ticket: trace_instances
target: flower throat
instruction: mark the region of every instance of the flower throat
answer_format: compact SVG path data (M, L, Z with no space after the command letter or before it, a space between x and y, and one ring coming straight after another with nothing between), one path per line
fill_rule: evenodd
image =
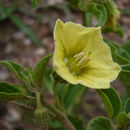
M77 54L70 58L65 58L64 61L67 66L72 74L75 76L78 76L82 70L83 71L85 69L87 64L90 59L89 57L91 53L90 51L86 56L84 53L85 52L81 52Z

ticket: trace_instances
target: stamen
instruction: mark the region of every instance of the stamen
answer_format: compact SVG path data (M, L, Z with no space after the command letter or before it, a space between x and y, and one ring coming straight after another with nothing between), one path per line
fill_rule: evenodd
M81 71L85 68L86 68L87 64L90 60L89 55L90 57L91 53L90 51L86 56L84 53L85 52L81 52L77 54L70 58L65 58L64 61L68 68L72 74L73 75L75 76L80 74Z
M77 66L81 66L82 65L85 60L86 62L87 56L84 56L79 62Z
M80 52L82 53L79 53L74 56L75 60L75 61L79 60L84 56L84 52Z

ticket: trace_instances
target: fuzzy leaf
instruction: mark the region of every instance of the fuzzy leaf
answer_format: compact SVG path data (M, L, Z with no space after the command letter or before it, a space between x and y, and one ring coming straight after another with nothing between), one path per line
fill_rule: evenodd
M11 93L21 93L20 88L21 86L10 84L9 84L6 82L0 82L0 92ZM18 89L18 87L19 87L19 88Z
M121 37L125 36L124 35L124 32L122 26L120 24L116 24L115 29L113 29L109 27L104 27L102 31L104 32L102 33L106 33L113 32L117 34Z
M124 112L123 112L119 114L117 118L117 122L120 126L124 126L129 120L130 122L130 119L126 113Z
M128 98L125 103L124 107L124 111L127 113L130 113L130 98Z
M53 91L53 86L52 88L53 82L51 77L52 71L52 69L49 69L45 70L45 71L43 79L44 84L47 90L52 91Z
M108 40L104 39L105 42L109 45L111 49L112 55L113 60L121 65L122 69L122 71L119 75L119 77L120 81L124 84L128 94L130 97L130 81L129 83L130 72L129 68L130 62L130 56L127 52L126 50L125 50L121 47L113 42L112 42Z
M77 101L79 100L76 100L80 93L84 91L83 90L86 88L84 86L80 85L74 85L70 84L68 87L67 93L66 94L64 98L64 105L66 109L69 109L70 107L70 105L72 105ZM57 87L60 88L60 87L61 86ZM62 87L63 89L65 88L63 87Z
M97 117L93 119L88 123L87 130L114 130L112 123L109 119L110 118L102 117Z
M115 90L113 90L115 89L111 87L108 89L97 90L106 107L108 114L111 118L115 118L119 113L121 109L121 101L119 96Z
M32 73L33 78L36 84L40 87L44 86L43 85L43 79L46 67L50 58L54 55L52 54L48 54L48 55L43 58L43 59L38 62Z
M77 117L69 115L68 117L77 130L85 130L84 125L83 119L80 117L79 117L75 116Z
M97 91L103 102L107 110L108 116L112 118L113 114L113 107L109 99L105 93L101 90L97 90Z
M23 82L26 86L30 88L31 87L33 83L31 82L33 82L32 79L31 72L28 70L27 70L22 66L13 62L14 61L6 60L2 60L4 61L0 61L1 65L2 64L12 72L14 73L19 80Z
M98 7L97 8L100 12L100 16L99 14L97 26L100 26L104 24L107 20L107 11L104 5L100 4L96 6Z
M127 52L130 56L130 41L128 41L128 43L127 41L123 47Z
M25 99L28 97L22 93L20 89L20 86L6 83L7 82L0 82L0 102L5 102L13 100L21 99Z
M2 64L12 72L14 73L19 80L23 80L22 79L20 75L22 71L23 72L25 70L23 66L20 65L13 62L14 61L6 60L2 60L4 61L0 61L1 65Z

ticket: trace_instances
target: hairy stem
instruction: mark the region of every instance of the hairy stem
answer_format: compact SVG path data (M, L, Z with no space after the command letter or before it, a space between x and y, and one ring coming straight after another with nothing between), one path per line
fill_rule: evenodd
M82 12L82 17L83 25L86 26L87 26L87 23L86 12Z
M64 113L64 108L63 108L59 99L58 93L57 90L57 83L58 82L54 81L53 86L53 91L56 105L62 113L63 111Z
M55 108L55 107L48 103L44 100L42 98L42 104L48 109L56 115L56 119L63 123L64 125L67 129L68 130L76 130L72 123L68 120L67 116Z
M87 86L80 96L77 104L75 107L76 108L78 108L74 111L72 112L76 113L74 112L79 113L80 113L80 112L83 107L85 101L85 97L88 90Z

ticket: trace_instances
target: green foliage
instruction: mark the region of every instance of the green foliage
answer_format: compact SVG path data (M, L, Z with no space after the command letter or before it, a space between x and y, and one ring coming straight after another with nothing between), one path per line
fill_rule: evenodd
M43 80L44 86L45 86L47 90L52 91L52 87L53 83L51 76L52 72L52 69L46 69L44 75Z
M87 130L114 130L114 128L112 124L112 123L109 118L103 117L97 117L93 119L88 123Z
M105 24L105 23L107 20L107 11L105 7L103 6L105 5L100 4L96 6L98 7L97 8L99 11L100 12L99 17L96 18L98 18L98 22L96 26L100 26L104 24Z
M68 116L68 117L73 124L77 130L85 130L84 125L83 119L79 117L75 116Z
M34 110L36 107L36 100L34 99L28 99L24 100L20 99L22 100L16 100L12 102L10 103L12 103L19 106L24 109L24 108L30 110Z
M123 45L123 47L127 52L130 56L130 42L129 41L124 44L126 45Z
M32 0L32 7L35 7L40 1L41 0Z
M117 34L122 37L124 36L123 28L117 23L117 21L120 15L120 13L115 4L112 0L94 0L90 1L80 0L66 0L73 8L82 12L82 13L86 13L86 20L87 25L85 26L89 26L90 25L88 21L89 21L89 19L90 15L87 16L87 12L89 14L91 13L92 14L91 17L96 16L98 20L97 24L95 25L98 26L103 26L103 32L107 33L109 32L113 32Z
M14 15L10 15L9 17L12 22L21 30L28 36L30 37L30 38L36 45L41 46L41 42L39 40L28 26L25 24L24 23L18 16Z
M27 70L22 66L13 62L14 61L6 60L2 60L4 61L0 61L0 63L4 65L6 67L12 72L14 73L17 78L21 81L23 82L21 83L24 83L27 88L28 86L28 89L32 89L33 83L33 81L31 73L29 70Z
M121 126L125 126L123 125L128 124L126 123L130 121L130 117L128 117L128 115L124 112L123 112L119 114L117 118L117 123Z
M130 98L128 98L125 103L124 107L124 111L127 113L130 113Z
M129 68L130 64L129 66L130 62L130 56L127 52L126 50L125 50L121 47L113 42L107 41L109 40L104 39L104 41L108 44L110 48L112 53L112 57L114 61L120 64L122 68L122 72L119 74L119 78L121 82L125 85L125 87L127 90L129 97L130 95L130 84L129 80L130 74L130 66Z
M104 5L102 4L98 4L98 5L95 3L88 3L86 6L88 12L93 14L93 15L97 17L98 21L97 25L95 26L100 26L104 24L107 20L107 11Z
M4 19L8 18L9 15L13 13L16 9L13 5L12 5L5 7L2 5L0 5L0 22L2 20L6 20Z
M15 74L18 79L24 84L23 86L11 84L4 82L0 82L0 102L7 102L9 101L22 107L22 108L26 108L32 110L32 118L36 118L38 120L37 124L41 125L41 128L46 127L58 130L64 130L66 125L74 126L77 130L85 130L84 125L83 119L76 115L71 115L67 116L67 114L74 110L75 105L78 101L81 94L85 89L85 87L81 85L76 85L68 84L62 79L55 75L52 69L47 69L47 67L49 60L52 56L52 53L43 58L39 61L34 69L31 68L27 69L20 65L8 60L0 61L2 64ZM88 1L82 0L66 0L71 6L82 13L85 19L85 26L90 26L92 22L94 16L96 16L98 21L95 26L103 26L103 32L112 32L116 33L122 37L124 35L122 27L117 23L117 12L119 13L115 4L112 0L92 0ZM125 98L126 102L124 100L122 103L122 113L121 110L121 102L120 98L114 88L110 87L109 89L98 89L97 91L99 95L104 103L109 117L116 120L112 124L112 120L106 117L97 117L93 119L88 123L87 130L114 130L113 124L116 125L117 121L117 127L122 128L126 130L125 128L129 129L128 123L130 122L130 99ZM130 84L129 80L130 74L130 42L127 42L124 46L120 47L120 46L114 43L107 40L103 40L109 45L112 53L113 60L121 65L122 71L119 76L119 78L125 86L130 97ZM4 6L0 5L0 20L10 19L12 23L25 33L35 43L39 46L41 46L41 43L30 28L22 21L22 19L14 14L19 9L13 5L11 6ZM54 93L55 102L54 106L44 99L46 98L45 91L39 91L38 87L42 88L45 87L49 91ZM40 0L32 0L32 7L34 7L38 4ZM37 92L39 92L39 97L37 101L35 97ZM53 91L53 86L56 81L55 91ZM56 118L64 124L62 124L55 120ZM57 6L60 9L64 9L66 8ZM59 107L59 106L63 107L63 112ZM29 13L25 9L23 12ZM40 102L40 107L38 107L38 102ZM47 120L51 117L51 121ZM111 25L113 26L107 26L107 24ZM77 107L81 107L80 105Z
M9 84L5 82L0 82L0 102L4 102L20 99L27 99L28 97L24 94L23 94L21 90L20 91L21 86Z
M87 26L91 26L92 21L93 17L92 13L90 11L89 13L85 13L86 16L85 16L87 24Z
M76 9L79 8L79 5L82 0L66 0L70 5Z
M18 9L19 10L21 9L17 6L16 5L14 1L11 5L5 6L4 4L0 4L0 21L7 19L7 18L11 20L12 24L13 22L14 24L15 25L29 37L36 45L41 46L42 46L41 42L39 40L32 30L29 28L31 27L29 27L23 22L21 18L15 15L15 13Z
M65 95L64 100L64 105L66 110L69 109L70 109L70 107L76 102L74 101L78 101L78 99L77 99L82 91L86 88L85 87L81 85L75 85L77 86L70 84L68 87L68 89Z
M38 85L36 86L42 87L43 85L43 79L46 67L50 58L54 55L53 54L49 54L46 56L38 62L32 73L32 75L34 82Z
M121 112L118 116L116 120L120 127L120 128L125 130L129 129L128 126L129 128L130 118L130 114L129 116L130 110L130 98L128 98L125 103L124 105L123 112Z
M106 107L109 117L114 118L118 115L121 109L121 101L119 96L115 90L113 90L115 89L111 87L108 89L97 90L97 91L104 103Z
M102 29L103 33L106 33L113 32L117 34L121 37L124 37L124 32L122 26L120 24L116 24L115 29L113 29L110 27L105 27Z

